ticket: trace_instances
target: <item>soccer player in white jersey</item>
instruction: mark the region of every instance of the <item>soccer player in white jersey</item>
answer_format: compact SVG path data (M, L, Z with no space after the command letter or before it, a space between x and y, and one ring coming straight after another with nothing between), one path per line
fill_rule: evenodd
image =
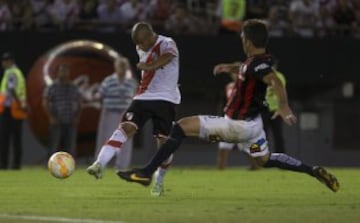
M87 172L98 179L102 177L102 173L104 168L115 155L116 150L121 149L126 140L134 135L148 120L152 120L153 124L153 134L157 141L159 146L165 141L170 131L175 118L175 106L180 103L181 97L178 87L179 71L179 58L177 46L173 39L168 37L156 34L148 23L141 22L134 25L132 29L132 39L136 46L140 61L137 65L138 69L142 70L140 85L132 103L122 119L121 123L107 142L102 147L97 159L92 165L87 168ZM158 169L155 176L155 184L151 191L151 195L160 196L163 192L163 179L165 175L167 167L171 164L172 156L170 156Z

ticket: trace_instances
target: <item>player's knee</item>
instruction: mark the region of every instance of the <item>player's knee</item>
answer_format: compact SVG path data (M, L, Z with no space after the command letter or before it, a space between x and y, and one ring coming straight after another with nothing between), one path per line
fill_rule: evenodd
M119 128L120 128L126 133L127 137L132 137L135 133L137 129L137 128L136 124L135 124L131 122L122 122L121 124L120 122Z
M198 126L198 121L199 123L198 117L194 116L190 117L183 118L178 121L177 122L178 125L182 128L184 132L192 132L193 129L197 126Z
M188 124L187 125L187 120L185 119L181 119L175 123L182 128L185 128Z

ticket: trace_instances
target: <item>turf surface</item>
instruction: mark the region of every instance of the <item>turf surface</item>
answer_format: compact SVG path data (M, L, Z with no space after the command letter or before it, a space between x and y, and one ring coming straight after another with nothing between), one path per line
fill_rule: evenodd
M75 219L92 219L123 222L128 223L167 223L217 222L226 223L236 222L253 223L280 223L285 222L298 223L330 223L335 222L360 223L360 169L330 169L339 179L341 186L339 193L334 193L313 178L306 175L278 170L249 171L241 168L233 168L223 171L219 171L212 168L174 168L167 175L165 197L150 197L149 188L120 180L111 169L106 170L103 180L96 180L87 175L84 169L77 169L73 176L65 180L59 180L51 176L44 168L26 168L20 171L0 171L0 222L11 222L23 223L38 222L21 219L16 219L16 216L52 216ZM4 217L6 215L15 216L15 220ZM46 222L61 222L50 220Z

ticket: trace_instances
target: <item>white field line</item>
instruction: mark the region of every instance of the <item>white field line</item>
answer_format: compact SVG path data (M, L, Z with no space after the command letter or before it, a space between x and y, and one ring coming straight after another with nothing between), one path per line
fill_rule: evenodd
M50 222L69 223L126 223L122 221L108 221L104 220L86 219L67 218L59 217L42 216L28 215L16 215L4 214L0 214L0 221L1 223L1 219L23 220L31 221L44 222Z

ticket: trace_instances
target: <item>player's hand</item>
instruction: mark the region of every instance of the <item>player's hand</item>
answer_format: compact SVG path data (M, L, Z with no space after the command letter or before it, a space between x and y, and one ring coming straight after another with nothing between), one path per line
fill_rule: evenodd
M152 66L144 62L140 62L136 65L138 69L146 71L150 71L153 70Z
M215 66L213 70L213 74L216 75L220 73L230 73L231 67L230 68L229 64L219 64Z
M272 119L274 119L278 116L282 116L281 117L286 124L291 126L297 122L297 119L288 105L283 105L285 106L280 106L278 110L276 111L272 117Z

